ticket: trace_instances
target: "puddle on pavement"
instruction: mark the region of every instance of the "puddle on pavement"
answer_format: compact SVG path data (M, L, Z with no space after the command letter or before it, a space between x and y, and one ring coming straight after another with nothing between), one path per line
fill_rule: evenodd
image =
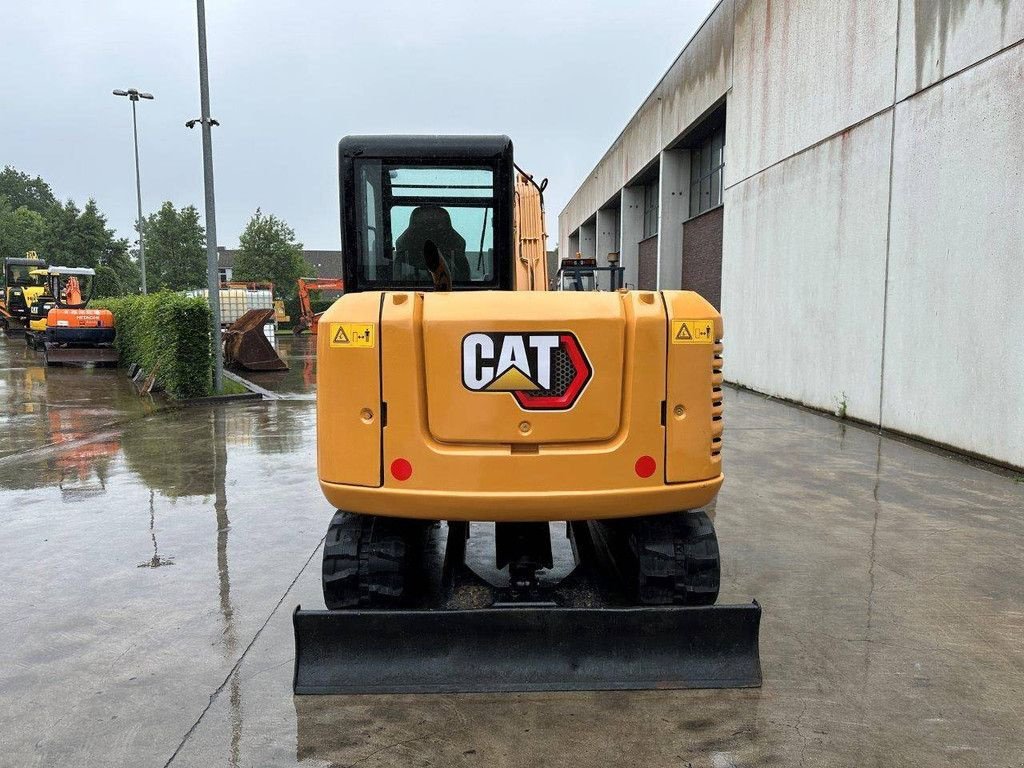
M27 348L23 339L0 337L0 428L6 436L0 447L0 459L44 446L74 442L90 436L103 425L140 417L156 411L159 405L151 398L138 396L128 377L116 369L46 366L42 364L41 354Z
M284 399L315 400L316 370L316 337L307 333L298 336L278 334L276 338L276 350L289 366L289 370L280 372L264 372L238 371L238 375L265 389L269 390Z

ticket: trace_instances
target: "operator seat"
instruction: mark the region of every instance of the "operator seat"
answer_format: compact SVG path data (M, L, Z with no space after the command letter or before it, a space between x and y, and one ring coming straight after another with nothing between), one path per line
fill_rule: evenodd
M465 253L466 241L453 227L447 210L437 205L421 205L412 211L408 227L395 243L396 263L395 279L411 278L431 280L423 254L424 245L428 240L433 241L447 261L454 282L464 282L470 279L469 263Z

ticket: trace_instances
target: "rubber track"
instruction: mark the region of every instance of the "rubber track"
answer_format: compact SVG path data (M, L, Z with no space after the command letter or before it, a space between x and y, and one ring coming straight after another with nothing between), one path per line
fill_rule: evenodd
M362 515L339 511L333 517L325 539L322 573L322 580L325 603L328 609L367 607L398 606L406 602L410 592L410 571L419 558L418 546L422 527L403 520Z
M649 605L712 605L717 598L720 579L719 549L713 523L704 511L697 510L675 514L654 516L636 520L630 537L630 545L637 562L637 585L639 602Z

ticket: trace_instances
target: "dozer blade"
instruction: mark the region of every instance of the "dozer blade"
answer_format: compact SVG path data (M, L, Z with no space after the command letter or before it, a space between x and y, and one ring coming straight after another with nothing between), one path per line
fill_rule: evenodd
M758 639L761 608L754 604L699 607L567 608L530 606L456 610L295 610L293 617L296 651L293 688L296 694L327 694L611 690L756 687L761 685Z
M65 347L45 345L45 365L73 364L80 365L90 364L101 365L116 365L119 359L117 350L112 347Z
M251 371L277 371L288 370L288 366L280 356L264 334L264 325L271 321L275 313L275 309L255 309L247 311L230 326L223 331L224 343L224 361L226 365L236 365Z

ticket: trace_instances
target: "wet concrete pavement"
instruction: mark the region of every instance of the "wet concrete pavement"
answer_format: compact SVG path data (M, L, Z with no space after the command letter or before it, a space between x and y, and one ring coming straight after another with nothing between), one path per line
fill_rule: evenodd
M56 366L48 368L40 365L41 353L28 348L23 338L7 339L0 333L0 415L2 419L4 439L0 443L0 459L53 444L71 442L92 434L115 422L138 417L155 411L159 405L152 397L138 397L130 380L118 371L107 368L76 368Z
M282 334L278 335L276 344L279 355L289 366L289 370L282 372L245 372L244 377L258 386L271 392L277 397L294 400L315 400L316 357L315 353L316 337L307 333L297 336Z
M291 609L319 606L319 543L331 513L315 482L315 409L296 363L279 381L280 400L166 411L129 399L130 384L106 372L40 373L7 342L0 341L2 424L21 433L0 460L0 766L462 765L505 766L1006 765L1024 765L1024 483L745 392L727 392L726 480L716 519L724 558L723 602L758 598L764 606L761 647L765 684L761 690L419 696L291 697ZM79 415L75 431L51 422L50 411ZM302 355L303 340L280 340L288 355ZM38 409L23 408L21 391L33 397Z

